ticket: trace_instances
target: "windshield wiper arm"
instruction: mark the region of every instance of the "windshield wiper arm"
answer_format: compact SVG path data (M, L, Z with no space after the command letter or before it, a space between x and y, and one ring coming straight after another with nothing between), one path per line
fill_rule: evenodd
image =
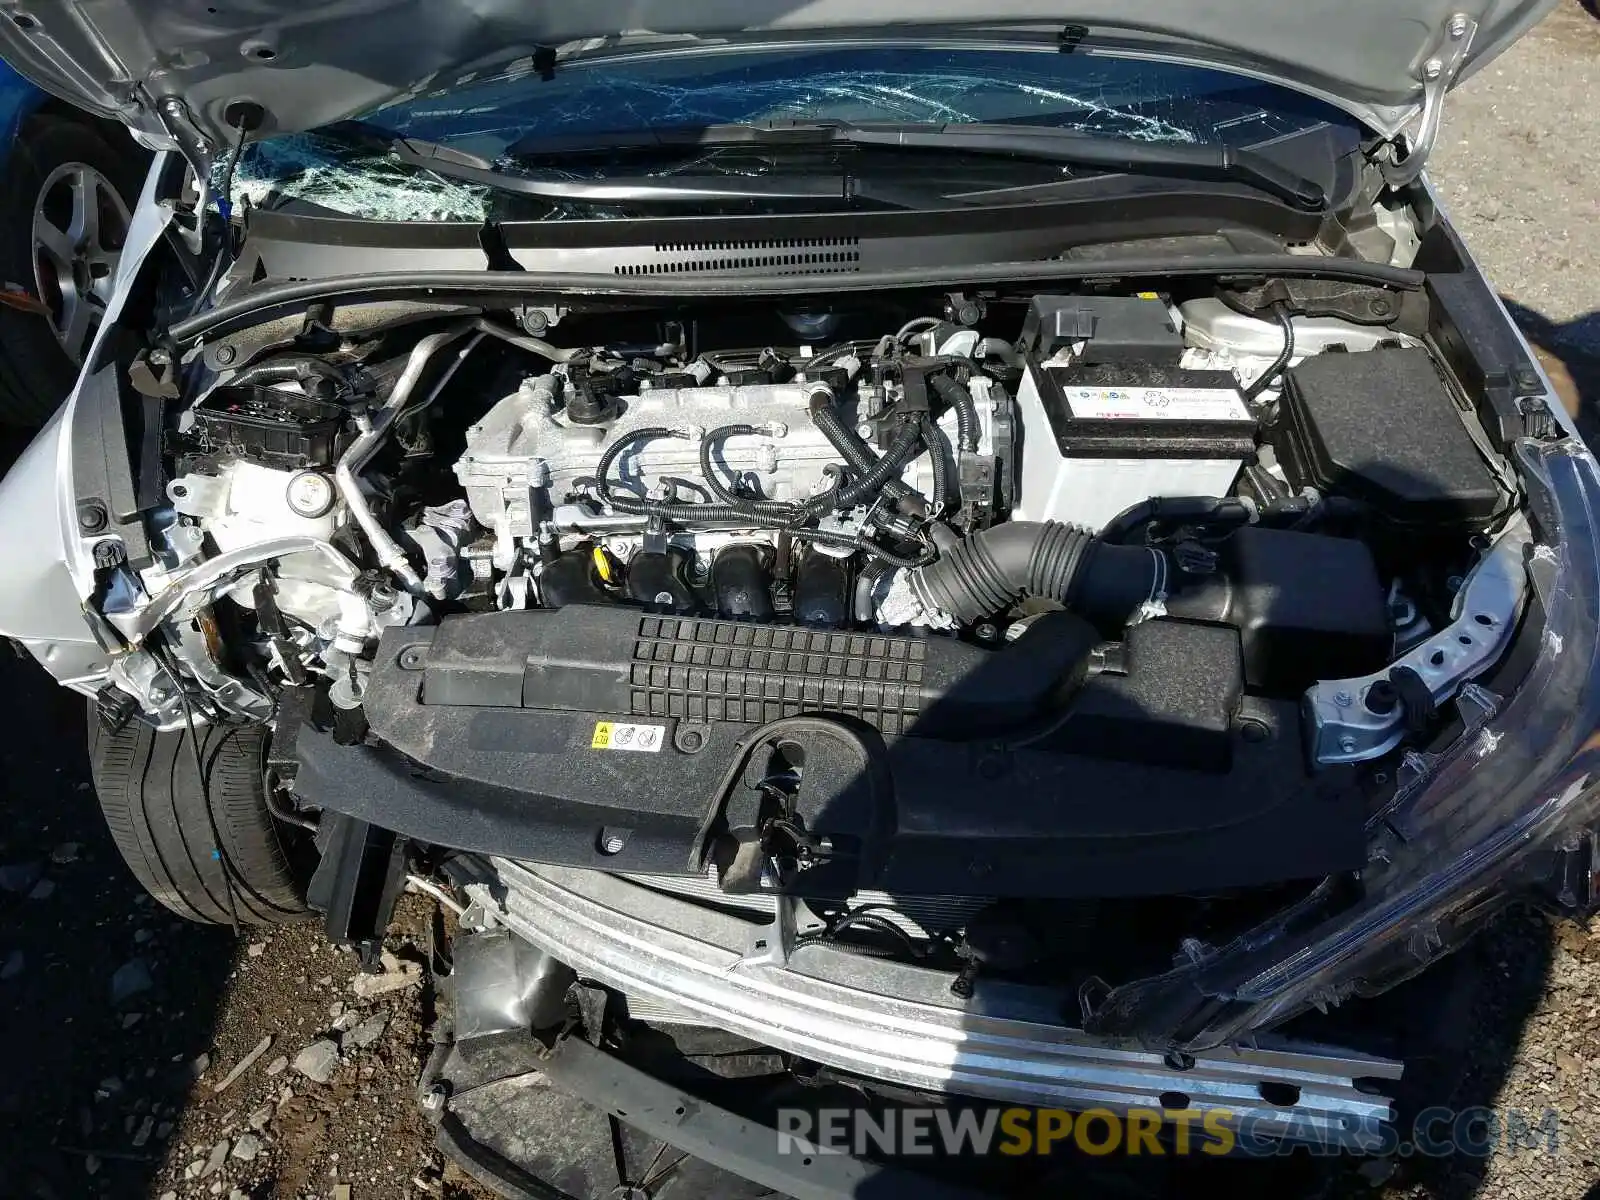
M1168 174L1181 177L1219 179L1247 184L1303 210L1321 211L1328 201L1323 186L1290 170L1259 151L1216 144L1146 141L1091 134L1045 126L992 123L859 123L827 121L776 121L768 123L676 128L524 139L506 150L510 158L623 151L748 146L752 147L842 145L923 151L949 151L1077 165L1136 174Z
M449 179L476 184L507 193L552 200L619 205L656 202L689 203L748 199L810 201L846 201L857 195L852 178L840 174L777 178L730 175L692 175L617 177L590 180L540 179L505 173L486 160L441 145L409 139L396 139L390 149L403 162Z
M1015 155L1034 160L1095 167L1135 174L1166 174L1240 181L1307 211L1325 209L1328 199L1321 185L1290 170L1260 152L1217 144L1146 141L1093 135L1046 127L956 123L939 126L913 125L847 125L839 129L837 139L854 145L922 149L957 150L974 154Z

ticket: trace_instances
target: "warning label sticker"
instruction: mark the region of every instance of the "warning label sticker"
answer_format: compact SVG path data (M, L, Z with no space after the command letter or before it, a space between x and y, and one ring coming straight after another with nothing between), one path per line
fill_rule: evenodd
M596 724L591 741L591 749L604 750L620 750L655 753L661 750L664 742L665 726L659 725L620 723L602 721Z
M1098 388L1068 387L1062 390L1072 415L1078 419L1199 420L1252 420L1250 411L1238 396L1225 390L1204 388L1158 387Z

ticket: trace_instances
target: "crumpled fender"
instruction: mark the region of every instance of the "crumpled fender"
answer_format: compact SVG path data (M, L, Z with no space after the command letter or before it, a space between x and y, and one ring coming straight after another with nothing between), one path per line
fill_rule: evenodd
M0 579L0 633L18 641L62 683L91 695L105 676L108 657L92 636L81 609L94 586L94 548L105 537L83 537L77 525L73 462L74 437L85 436L75 419L84 385L118 319L133 284L172 216L170 208L155 202L154 190L167 156L158 153L131 221L114 293L79 380L63 405L0 482Z

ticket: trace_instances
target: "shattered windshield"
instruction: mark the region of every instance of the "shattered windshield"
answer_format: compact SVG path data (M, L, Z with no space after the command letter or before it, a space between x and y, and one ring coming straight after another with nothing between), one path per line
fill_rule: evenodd
M890 46L834 47L815 50L790 48L665 54L564 64L547 80L525 59L486 77L382 107L363 118L364 130L442 144L502 165L512 144L543 138L790 120L946 123L1023 123L1140 141L1251 146L1328 122L1355 128L1351 119L1326 105L1287 89L1206 68L1089 54L1019 49L943 49ZM233 201L278 207L296 201L351 216L404 221L483 221L495 203L491 189L440 178L394 157L382 136L355 138L335 129L256 142L245 151L233 179ZM555 204L539 216L550 219L598 214Z

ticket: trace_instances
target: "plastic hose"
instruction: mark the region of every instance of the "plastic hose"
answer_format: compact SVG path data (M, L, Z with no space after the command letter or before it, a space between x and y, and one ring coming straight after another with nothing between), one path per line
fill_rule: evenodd
M1120 628L1143 604L1159 598L1167 588L1168 568L1165 556L1150 548L1106 543L1086 529L1058 523L1013 522L976 533L911 575L912 586L924 604L968 622L991 616L1028 597L1051 599L1086 617Z
M735 494L718 476L712 457L715 446L727 437L758 435L766 431L747 424L733 424L712 429L702 437L699 453L700 465L705 483L715 497L724 504L734 506L755 516L766 516L787 522L805 519L809 505L816 501L816 512L826 511L829 503L821 497L815 497L812 501L799 505L778 501L755 500Z
M664 427L642 427L620 436L603 454L598 465L595 486L601 500L616 511L632 515L657 516L679 522L701 522L712 521L745 522L765 528L786 528L812 515L811 506L825 512L833 494L832 490L799 506L767 501L751 501L735 497L716 479L714 472L707 472L706 484L719 499L720 503L692 503L646 499L618 494L612 490L615 482L610 476L611 467L626 450L636 443L667 437L687 440L692 435ZM755 432L750 426L730 426L713 433L744 431ZM701 453L703 467L709 462L709 450L703 441Z
M737 498L719 503L685 503L644 499L613 493L610 471L617 459L633 444L662 437L689 438L690 434L665 427L641 427L619 437L601 456L594 486L600 500L619 513L656 517L677 522L701 523L711 521L744 522L758 526L791 531L795 539L862 552L895 567L914 568L923 565L931 555L931 548L921 557L913 558L888 551L862 536L798 528L799 523L836 506L837 487L799 505L747 501ZM719 497L727 492L708 471L707 483ZM911 443L920 442L920 432L914 427L909 430ZM702 443L702 466L709 461L709 452ZM727 431L744 430L749 426L724 427ZM893 453L882 462L893 463Z
M1152 497L1135 504L1116 516L1100 530L1099 539L1107 543L1122 543L1137 528L1151 521L1159 520L1170 524L1188 522L1214 523L1219 522L1235 525L1249 524L1253 515L1251 509L1237 498L1195 497Z
M328 382L341 392L347 392L351 389L348 379L338 368L318 357L307 354L284 354L275 356L242 368L222 386L230 387L267 386L279 383L297 382L307 386L321 380Z
M920 420L922 439L928 448L932 471L930 516L936 518L941 517L949 505L948 469L944 453L944 444L942 432L931 417L924 414Z
M933 553L931 547L926 548L922 556L914 558L890 551L858 535L849 535L809 528L790 531L794 540L819 545L830 545L844 549L857 550L892 567L904 569L916 569L927 565Z
M957 415L957 446L962 452L976 453L979 443L979 419L975 401L969 389L949 375L933 375L928 378L929 385L938 396L954 409Z
M863 623L871 623L875 615L874 591L879 582L892 568L883 560L876 560L866 565L859 574L856 581L853 608L856 621Z

